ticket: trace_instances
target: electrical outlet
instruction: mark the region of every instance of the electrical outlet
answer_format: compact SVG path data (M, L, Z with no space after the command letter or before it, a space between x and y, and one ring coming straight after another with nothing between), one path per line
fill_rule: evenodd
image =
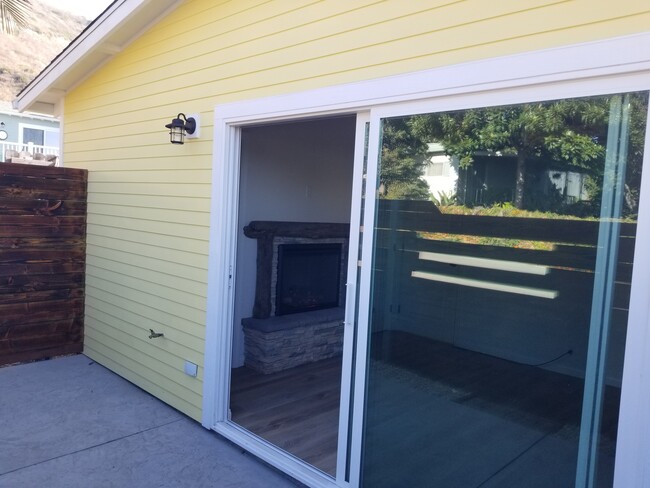
M184 364L184 371L188 376L195 377L197 376L198 369L197 365L191 362L186 360Z

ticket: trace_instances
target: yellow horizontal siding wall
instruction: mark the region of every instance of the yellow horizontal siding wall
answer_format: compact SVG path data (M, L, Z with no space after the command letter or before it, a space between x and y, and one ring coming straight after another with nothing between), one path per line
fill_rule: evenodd
M375 78L485 58L641 32L650 27L650 4L644 0L448 0L228 0L188 0L66 96L64 120L65 165L89 168L89 191L86 353L196 419L200 419L205 327L213 109L216 104ZM169 145L164 124L180 112L202 114L202 137L181 147ZM184 359L199 364L198 379L182 374ZM148 340L149 328L165 334L163 339Z

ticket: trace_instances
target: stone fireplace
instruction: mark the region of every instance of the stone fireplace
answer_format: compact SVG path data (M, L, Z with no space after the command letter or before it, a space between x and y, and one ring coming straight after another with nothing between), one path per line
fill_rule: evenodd
M348 224L259 221L253 221L243 229L246 236L257 240L257 248L255 300L252 317L243 319L245 365L265 375L302 364L341 355L342 343L349 228Z

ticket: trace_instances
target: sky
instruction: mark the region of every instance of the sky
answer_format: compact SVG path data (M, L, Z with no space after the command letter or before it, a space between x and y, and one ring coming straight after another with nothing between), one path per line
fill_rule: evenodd
M83 16L90 20L94 20L113 0L40 0L44 3L46 3L56 8L67 11L74 14Z

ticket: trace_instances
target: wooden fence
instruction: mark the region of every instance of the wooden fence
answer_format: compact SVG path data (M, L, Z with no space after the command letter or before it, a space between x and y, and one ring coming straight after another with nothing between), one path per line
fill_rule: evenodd
M530 364L544 363L571 350L571 354L554 364L567 372L580 374L586 359L600 222L583 220L498 217L442 214L431 202L380 201L375 266L375 302L381 304L381 323L372 324L380 330L400 330L475 351ZM620 223L617 265L611 321L608 374L613 380L621 375L636 230L635 223ZM522 248L517 245L523 241L546 243L541 249ZM483 244L485 237L495 241L492 245Z
M87 187L87 174L85 170L6 163L0 163L0 365L36 360L65 354L82 352L83 332Z

